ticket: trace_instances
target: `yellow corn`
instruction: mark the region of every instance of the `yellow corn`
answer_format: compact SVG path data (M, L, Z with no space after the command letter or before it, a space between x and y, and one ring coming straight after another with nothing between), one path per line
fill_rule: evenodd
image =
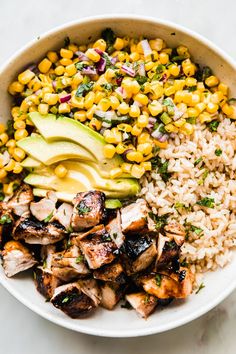
M151 40L150 39L149 44L152 50L159 51L161 51L163 47L163 40L161 39L154 39L156 40Z
M138 179L142 177L144 175L145 171L144 167L140 165L134 164L133 163L131 170L131 174L134 178L138 178Z
M135 106L134 104L130 106L130 108L129 113L130 117L135 118L139 117L140 113L140 109L136 104Z
M64 178L66 176L67 172L68 172L66 168L63 164L59 164L54 170L54 174L55 173L57 177L62 178Z
M219 81L217 77L212 75L213 76L208 77L205 81L206 85L209 87L214 87L218 85Z
M47 58L53 63L56 63L58 60L59 59L57 53L53 51L49 51L47 54Z
M151 162L147 161L143 162L141 162L140 166L146 170L144 171L151 171L152 169L152 167Z
M95 93L92 91L90 91L85 97L84 104L84 108L87 109L91 108L93 106L95 98Z
M234 112L233 107L226 103L222 106L222 110L224 114L228 117L231 117L232 116Z
M14 122L13 126L15 130L20 129L25 129L26 125L25 121L20 120L16 120L18 121Z
M162 64L164 65L168 63L169 61L169 55L167 53L163 52L162 51L159 55L159 59L161 63Z
M58 108L58 112L63 114L64 113L69 113L71 109L69 104L65 102L66 103L61 103Z
M219 108L218 104L217 104L210 102L208 103L206 108L207 112L212 114L217 112Z
M74 114L74 119L76 120L80 120L78 121L82 122L86 121L87 117L86 116L86 111L82 110L78 111L77 110Z
M13 169L13 173L18 174L22 172L23 168L19 162L16 162L14 168Z
M104 98L102 99L101 99L97 106L98 111L99 110L106 111L110 108L110 100L108 98Z
M25 152L20 148L16 147L15 149L14 147L13 155L12 153L14 159L17 161L20 161L24 159L25 157Z
M152 151L152 145L149 143L144 143L142 144L138 144L137 147L137 151L141 152L143 155L147 155L151 153Z
M133 98L135 102L136 101L143 105L147 105L149 100L148 99L148 98L145 94L140 93L136 94Z
M124 115L128 113L129 113L130 108L128 104L124 102L122 102L117 108L118 112Z
M91 48L87 50L85 54L90 60L94 62L98 62L100 59L100 55L93 49Z
M148 108L152 116L156 116L162 112L163 111L163 107L162 107L161 103L155 100L151 102L148 106Z
M125 152L126 148L124 144L120 143L116 146L116 152L119 154L123 154Z
M130 174L131 172L132 164L128 163L123 163L121 166L122 171L125 173Z
M101 129L102 125L102 122L98 120L99 119L93 117L90 121L89 123L89 127L94 130L98 130L97 131Z
M7 172L2 168L0 170L0 180L2 180L7 176Z
M26 85L27 84L33 79L35 75L32 71L28 69L28 70L25 71L18 75L18 80L22 85Z
M71 64L65 67L65 73L70 77L76 74L77 72L77 70L74 64Z
M118 167L116 168L115 168L110 171L110 176L112 179L120 177L122 174L122 169Z
M143 161L143 154L139 151L130 151L132 152L128 152L126 156L127 159L132 162L136 162L138 163Z
M116 149L114 145L110 144L106 144L103 149L104 156L107 158L113 158L114 154L115 156L116 150Z
M9 172L13 170L15 166L15 160L11 159L10 160L6 166L3 168L8 172Z
M17 130L16 130L14 135L15 139L16 140L20 140L28 136L28 133L26 129L19 129Z
M65 71L65 67L61 65L60 65L56 67L55 69L55 73L58 77L59 76L63 75Z
M56 104L58 101L58 94L46 93L43 98L44 102L45 102L50 105L56 105Z
M149 123L149 117L147 115L143 114L139 116L137 120L137 123L138 127L142 128L146 127Z
M64 58L68 59L72 59L73 55L73 51L69 50L70 49L61 48L60 53L61 57Z
M140 127L136 124L134 124L131 131L131 134L135 136L139 136L142 132L142 128Z
M24 88L24 85L18 81L14 81L14 82L10 84L8 88L8 92L12 95L16 95L15 94L23 92Z
M45 103L41 103L40 105L39 103L38 109L39 113L43 115L47 115L48 114L49 106L49 105Z
M39 71L43 73L44 74L48 72L52 65L52 63L48 58L44 58L38 65L38 67Z
M93 48L97 48L101 50L102 51L106 51L106 44L105 40L101 39L97 40L93 45Z

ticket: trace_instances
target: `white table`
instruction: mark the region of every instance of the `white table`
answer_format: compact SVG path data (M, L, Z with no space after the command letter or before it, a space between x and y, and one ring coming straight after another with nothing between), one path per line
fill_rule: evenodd
M173 353L178 354L232 354L236 352L236 338L235 334L236 318L236 292L219 306L203 317L178 329L163 334L140 338L114 340L83 335L66 330L48 322L26 308L11 296L0 285L0 316L1 320L0 339L0 354L74 354L106 354L110 353L135 354ZM68 0L37 0L0 0L0 64L18 49L28 41L55 26L80 17L109 13L134 13L155 16L182 24L202 34L220 46L236 59L235 23L236 5L235 0L118 0L114 1L96 0Z

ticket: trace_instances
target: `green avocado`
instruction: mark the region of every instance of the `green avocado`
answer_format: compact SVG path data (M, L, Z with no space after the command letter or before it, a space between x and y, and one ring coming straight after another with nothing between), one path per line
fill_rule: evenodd
M53 114L49 114L45 116L40 115L37 111L29 113L29 117L41 135L49 142L61 140L68 140L78 144L85 148L89 153L93 155L97 162L100 171L104 173L104 175L109 173L111 169L118 167L122 164L123 160L120 156L116 154L112 159L107 159L104 157L103 148L106 143L102 135L94 131L85 125L73 119L62 116L57 117Z
M38 169L43 167L43 164L41 162L30 157L26 157L21 163L21 165L22 167L30 170L36 168Z
M17 146L24 150L28 155L46 165L50 165L60 161L66 160L71 158L83 160L94 161L94 157L85 149L79 145L68 141L62 141L48 142L39 135L34 134L21 140L17 141Z

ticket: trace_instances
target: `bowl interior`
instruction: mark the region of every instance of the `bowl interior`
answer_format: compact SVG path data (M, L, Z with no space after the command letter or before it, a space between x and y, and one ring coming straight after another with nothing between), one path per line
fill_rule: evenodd
M77 331L96 335L116 337L126 337L144 335L161 332L173 328L190 321L206 312L222 300L235 288L236 282L234 271L236 264L236 256L231 263L223 269L207 274L204 281L205 287L199 294L190 296L186 301L178 301L163 310L159 310L146 321L138 318L135 312L122 309L118 306L114 311L109 311L100 309L90 318L82 320L72 320L56 309L49 303L45 303L44 299L36 290L31 278L26 275L20 275L13 279L7 279L1 267L0 272L0 281L14 296L34 311L46 318L60 325ZM182 44L187 46L197 63L210 66L220 79L231 87L231 96L235 97L236 93L235 77L236 71L234 64L220 51L206 41L186 30L174 25L158 20L127 16L116 16L112 17L94 18L84 20L64 26L49 33L34 41L11 59L0 72L0 117L1 121L9 120L11 103L7 90L9 83L15 78L17 74L29 64L37 61L44 56L47 51L62 46L65 37L69 36L71 40L82 43L95 40L104 28L111 27L118 35L139 36L144 36L150 38L164 38L170 47Z

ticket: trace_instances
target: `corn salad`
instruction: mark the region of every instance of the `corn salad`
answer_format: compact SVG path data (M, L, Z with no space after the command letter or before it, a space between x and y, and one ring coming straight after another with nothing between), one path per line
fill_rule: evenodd
M100 38L93 43L79 45L71 42L67 38L63 47L58 51L48 51L37 65L33 65L19 74L15 81L10 84L9 92L14 98L14 105L11 110L12 118L7 129L0 124L0 144L3 152L0 156L0 181L8 182L7 175L22 173L21 161L25 158L25 152L16 146L16 141L24 138L32 132L33 126L26 114L36 111L45 116L49 113L66 116L79 121L102 134L107 144L103 147L105 158L111 158L116 154L122 155L124 162L121 167L111 171L111 177L115 178L123 173L128 173L139 179L146 171L152 170L152 160L160 149L165 149L168 145L168 139L175 134L192 135L196 121L204 125L216 119L219 112L232 119L236 119L236 108L228 98L228 87L215 76L209 67L200 68L193 61L187 47L181 45L176 48L169 48L163 39L159 38L149 40L141 38L116 37L111 29L105 29ZM61 165L55 171L61 175L67 174ZM8 189L10 183L6 183Z

